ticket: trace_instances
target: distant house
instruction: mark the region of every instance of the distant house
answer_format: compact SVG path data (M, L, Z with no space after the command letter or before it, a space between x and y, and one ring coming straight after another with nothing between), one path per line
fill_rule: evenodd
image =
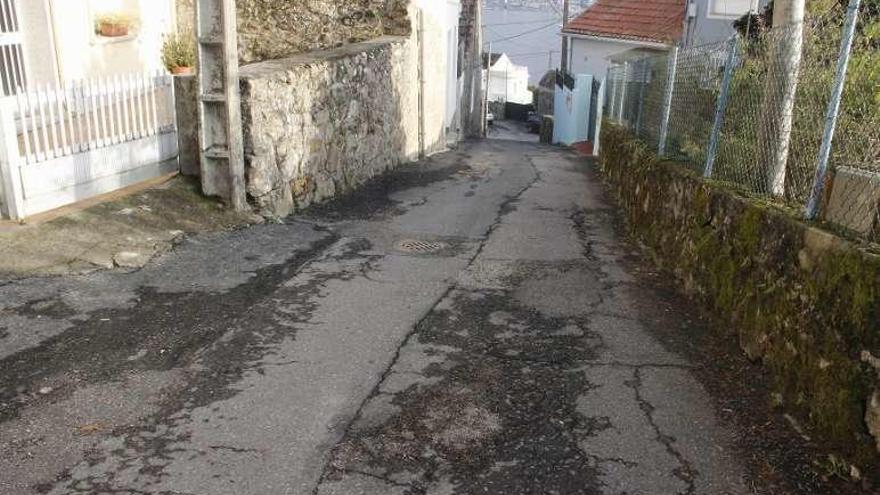
M768 0L692 0L688 10L682 42L682 46L694 46L719 42L727 39L735 33L733 22L749 12L758 12L769 3Z
M0 74L5 95L11 94L16 86L26 87L137 72L155 71L162 68L161 51L164 36L175 29L176 0L26 0L0 2L0 16L11 21L2 23Z
M483 78L486 79L486 71L488 71L488 102L507 102L521 104L531 104L533 100L533 95L529 88L529 72L528 67L515 65L506 54L490 53L483 53Z
M668 50L674 46L692 46L723 41L734 34L733 21L764 4L765 0L598 0L593 5L569 23L562 33L570 38L570 72L577 74L588 74L603 80L612 59L625 59Z

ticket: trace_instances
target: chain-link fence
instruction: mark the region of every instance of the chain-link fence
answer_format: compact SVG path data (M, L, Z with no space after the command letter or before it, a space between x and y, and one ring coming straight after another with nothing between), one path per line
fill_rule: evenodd
M606 83L605 118L628 127L659 154L715 180L732 183L743 191L803 210L809 219L818 217L874 241L880 239L880 67L880 0L824 1L825 10L811 13L804 23L765 30L749 29L728 42L673 50L661 55L615 63L610 69Z

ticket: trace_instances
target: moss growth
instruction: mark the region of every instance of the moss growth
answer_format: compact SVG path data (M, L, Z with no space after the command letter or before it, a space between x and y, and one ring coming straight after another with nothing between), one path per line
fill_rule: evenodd
M806 241L810 227L785 211L743 197L675 166L660 162L623 129L607 122L603 127L602 168L625 209L633 231L652 251L660 266L678 275L694 294L735 326L743 349L753 358L762 359L772 372L785 407L812 426L825 443L866 472L880 472L880 458L864 422L865 406L873 390L880 388L880 381L873 369L859 362L860 351L880 349L880 333L877 329L880 312L880 258L830 234L827 244ZM647 202L653 206L646 214L639 205ZM806 256L808 263L801 263L800 255Z

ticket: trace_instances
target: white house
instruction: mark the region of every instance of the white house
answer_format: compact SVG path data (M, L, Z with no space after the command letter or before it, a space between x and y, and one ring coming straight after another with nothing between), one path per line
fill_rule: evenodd
M764 4L767 0L597 0L593 5L568 24L562 33L569 38L570 69L571 73L592 75L599 80L604 80L611 60L638 57L655 52L668 50L675 45L692 46L723 41L734 34L733 21Z
M488 69L488 101L497 102L508 102L520 104L531 104L533 100L533 94L529 89L529 72L528 67L515 65L506 54L483 53L483 80L486 80L486 73Z
M0 39L0 76L5 94L10 94L16 85L24 87L121 74L140 73L162 69L161 50L164 37L175 29L175 0L13 0L0 2L0 16L14 21L2 23Z

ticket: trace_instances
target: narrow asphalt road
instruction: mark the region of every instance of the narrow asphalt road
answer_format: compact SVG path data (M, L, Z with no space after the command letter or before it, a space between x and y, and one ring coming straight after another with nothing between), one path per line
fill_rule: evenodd
M356 195L280 224L191 238L140 271L10 282L0 287L0 494L384 494L389 493L750 494L749 475L733 447L736 432L720 419L691 362L660 344L649 329L673 323L644 312L658 302L636 282L620 261L627 250L612 228L613 213L582 159L559 149L524 143L490 141L470 144L374 182Z

